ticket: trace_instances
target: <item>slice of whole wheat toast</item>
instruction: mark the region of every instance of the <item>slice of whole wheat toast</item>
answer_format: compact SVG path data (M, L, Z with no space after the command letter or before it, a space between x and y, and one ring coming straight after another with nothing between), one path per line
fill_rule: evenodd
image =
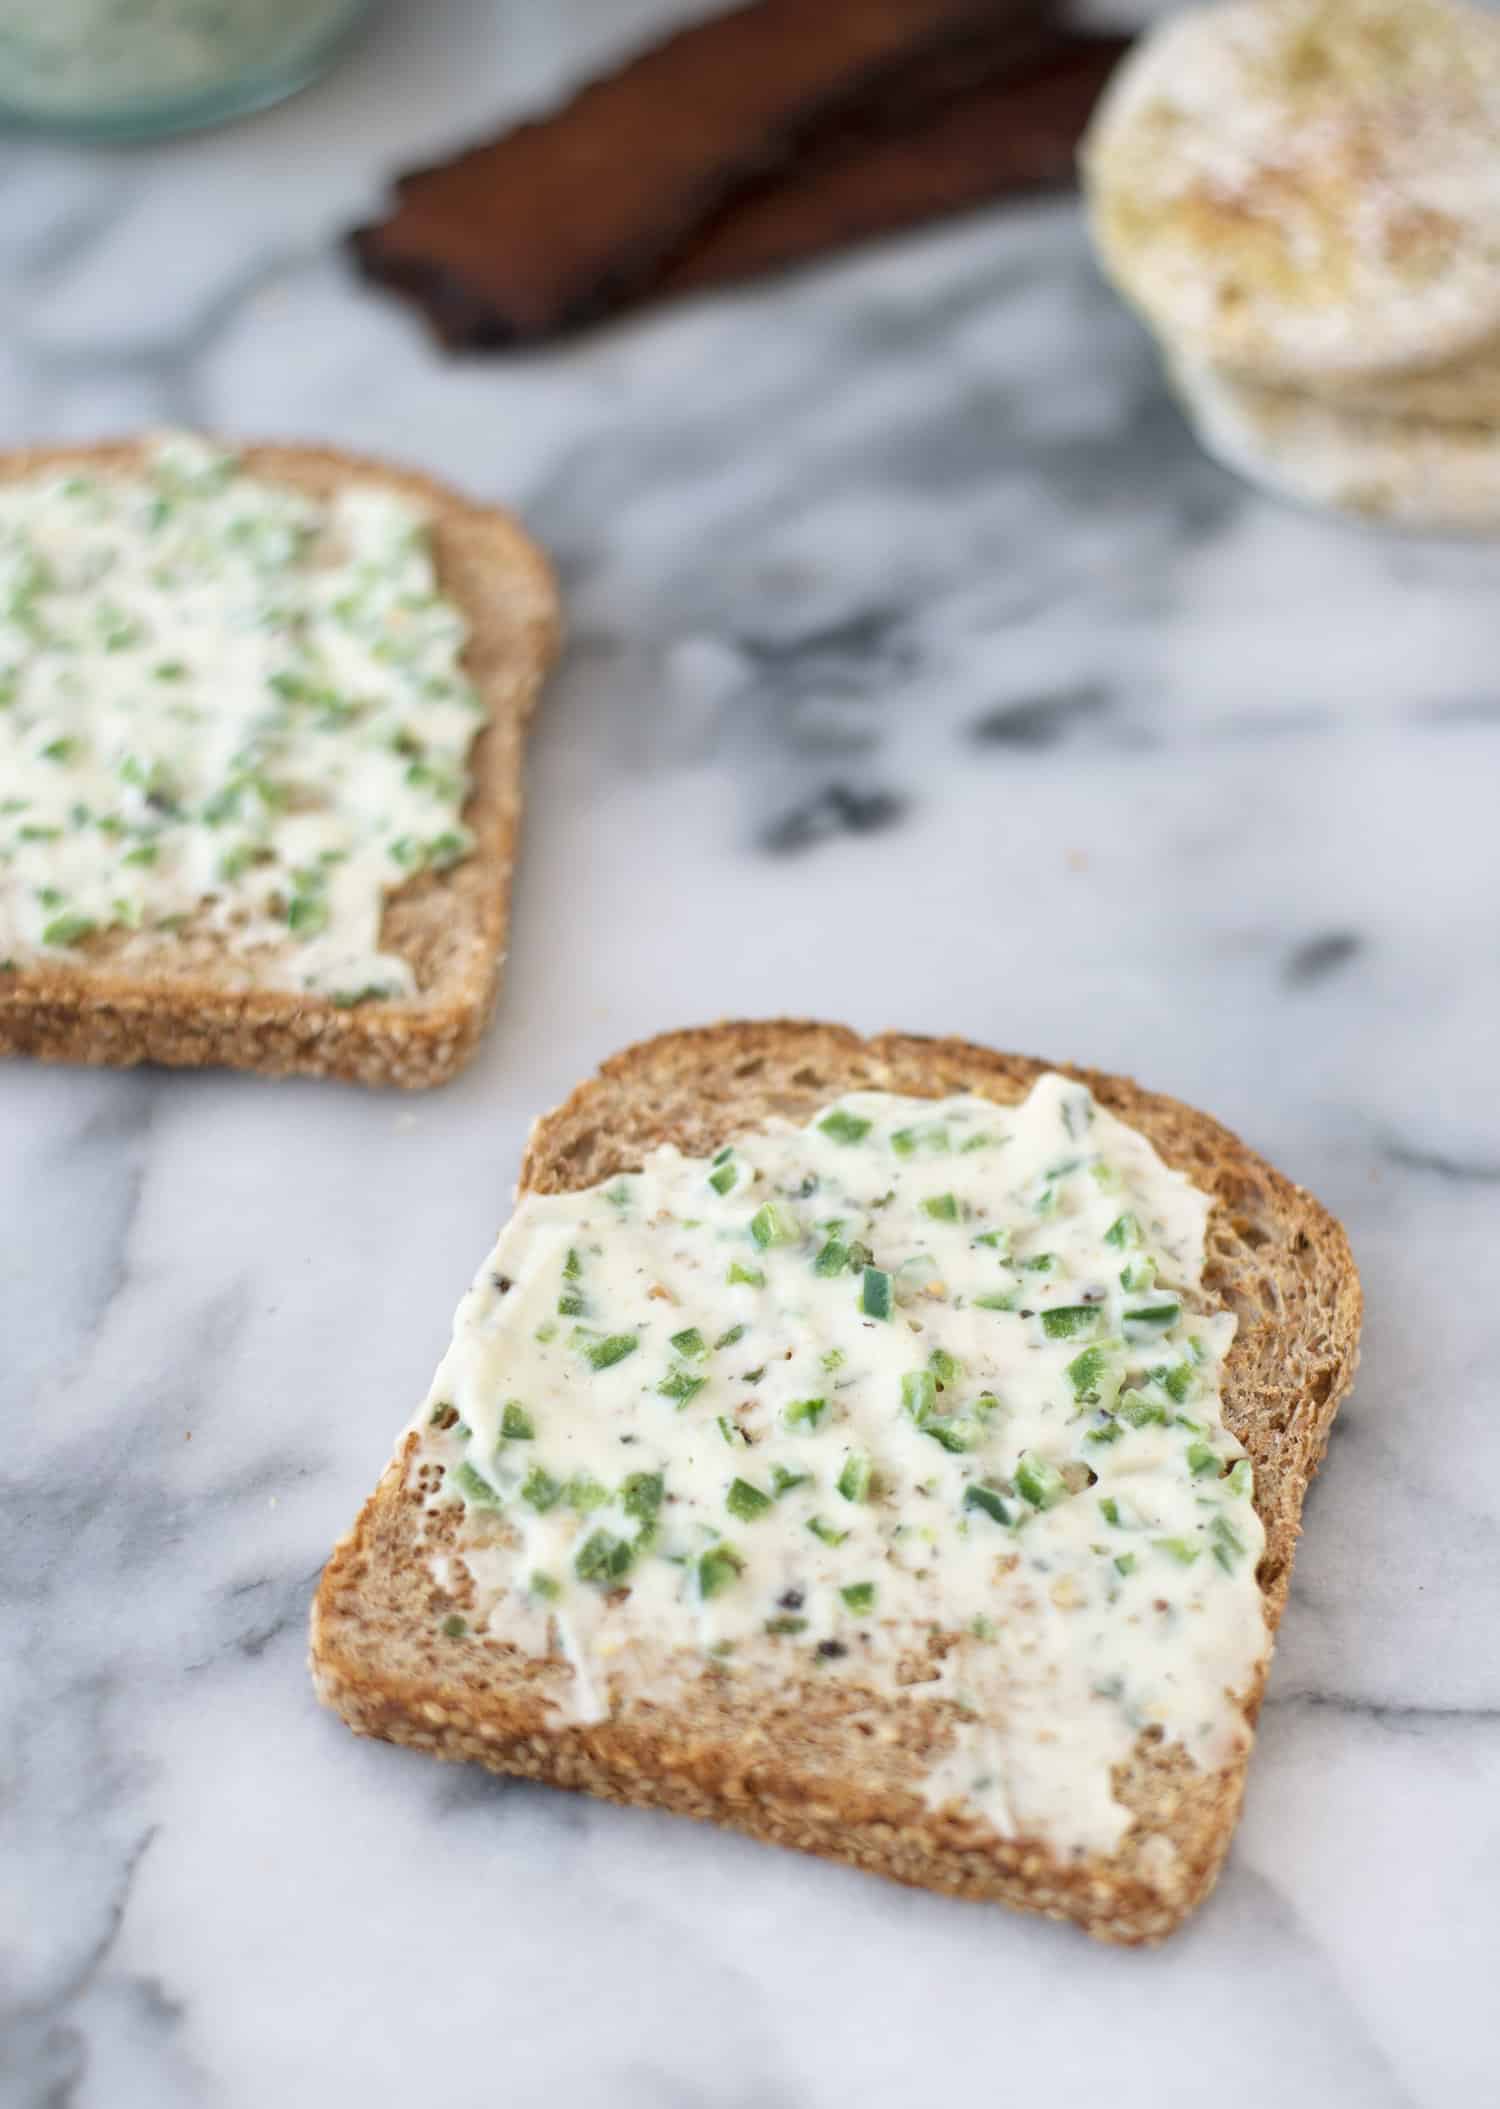
M1002 1837L978 1818L925 1806L919 1783L953 1733L949 1704L908 1689L896 1700L800 1675L747 1709L729 1676L685 1678L678 1699L627 1694L602 1723L563 1723L548 1702L572 1674L561 1658L534 1659L499 1637L449 1637L442 1625L455 1600L436 1585L429 1562L434 1525L408 1478L411 1432L325 1571L312 1611L311 1662L317 1693L358 1732L621 1801L683 1812L923 1886L1071 1918L1100 1939L1151 1942L1174 1930L1211 1887L1230 1840L1244 1788L1245 1758L1214 1774L1198 1770L1182 1750L1142 1737L1113 1787L1133 1819L1116 1853L1064 1860L1039 1839ZM1224 1419L1250 1454L1267 1547L1258 1577L1271 1630L1286 1600L1302 1502L1356 1365L1362 1293L1344 1232L1327 1211L1204 1114L1122 1079L1063 1066L1213 1199L1204 1288L1239 1320L1224 1372ZM522 1191L567 1192L634 1168L662 1142L701 1156L777 1114L801 1124L833 1097L867 1088L933 1098L968 1090L1006 1104L1020 1099L1050 1065L957 1041L887 1034L867 1041L834 1025L731 1022L664 1036L623 1051L534 1128L520 1173ZM1270 1647L1244 1708L1254 1722ZM461 1510L439 1509L456 1538Z
M559 598L548 560L506 512L476 505L422 474L331 449L262 443L233 450L247 473L322 498L354 485L374 486L409 498L428 514L439 590L461 608L470 629L463 662L486 707L487 721L470 754L473 791L462 816L475 837L474 853L447 871L416 875L388 897L381 925L381 947L410 963L417 993L341 1008L327 998L270 986L247 985L212 930L183 929L154 936L102 931L77 946L78 961L20 960L0 974L0 1053L92 1064L220 1065L272 1074L304 1074L419 1088L446 1081L472 1055L493 1007L505 945L511 875L517 848L526 728L559 639ZM95 445L29 449L0 456L0 481L16 481L63 466L119 475L140 472L150 442L129 440Z

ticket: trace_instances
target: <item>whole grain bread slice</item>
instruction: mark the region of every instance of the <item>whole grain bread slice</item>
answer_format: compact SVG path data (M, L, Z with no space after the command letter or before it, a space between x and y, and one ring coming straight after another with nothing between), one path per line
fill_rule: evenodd
M530 1658L501 1638L450 1637L442 1625L462 1600L433 1581L431 1523L410 1480L411 1433L326 1569L312 1611L311 1662L317 1693L358 1732L625 1802L683 1812L936 1890L995 1900L1075 1921L1100 1939L1153 1942L1175 1929L1212 1886L1236 1824L1246 1762L1205 1774L1180 1750L1143 1737L1113 1783L1132 1820L1117 1853L1064 1860L1039 1839L1002 1838L978 1819L925 1806L917 1786L953 1733L950 1704L907 1690L898 1703L830 1682L791 1680L746 1707L727 1674L685 1680L679 1703L628 1695L597 1725L561 1724L548 1700L572 1673L562 1660ZM768 1022L725 1024L667 1035L623 1051L534 1127L521 1169L521 1190L562 1193L631 1169L662 1142L703 1155L776 1114L801 1123L830 1098L862 1088L933 1097L970 1090L1004 1104L1019 1100L1048 1066L1075 1077L1212 1197L1205 1289L1239 1320L1225 1372L1225 1420L1250 1454L1267 1547L1258 1577L1272 1630L1285 1604L1303 1499L1356 1366L1362 1293L1343 1229L1323 1208L1206 1115L1122 1079L946 1040L887 1034L867 1040L834 1025ZM1242 1703L1253 1724L1265 1667ZM435 1510L456 1535L460 1509Z
M188 927L154 937L102 931L77 947L78 961L15 961L0 976L0 1053L90 1064L220 1065L278 1075L302 1074L419 1088L445 1082L472 1055L493 1007L505 948L511 876L518 844L525 740L530 717L560 638L559 598L548 560L508 513L473 503L425 475L333 449L262 443L234 450L248 473L321 499L358 484L396 492L422 507L429 517L439 589L463 611L470 629L463 662L486 707L486 722L471 752L473 790L462 816L475 837L474 854L445 872L416 875L388 897L381 927L381 946L410 963L416 995L340 1008L328 999L247 981L212 930ZM37 448L0 455L0 481L17 481L61 466L124 476L141 470L149 442L128 440L88 446Z

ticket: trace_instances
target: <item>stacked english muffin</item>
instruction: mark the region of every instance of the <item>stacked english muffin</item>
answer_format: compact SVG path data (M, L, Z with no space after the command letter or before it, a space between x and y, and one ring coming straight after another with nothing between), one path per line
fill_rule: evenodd
M1287 496L1402 524L1476 532L1500 532L1500 17L1450 0L1234 0L1175 17L1150 34L1112 80L1082 149L1092 228L1105 268L1160 338L1173 383L1208 449L1249 477Z

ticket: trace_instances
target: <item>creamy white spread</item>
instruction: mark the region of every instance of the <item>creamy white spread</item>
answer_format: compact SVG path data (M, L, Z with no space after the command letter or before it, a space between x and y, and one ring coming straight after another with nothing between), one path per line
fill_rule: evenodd
M65 113L117 105L129 101L164 101L228 86L252 71L288 66L321 44L357 11L358 0L46 0L0 0L0 99L40 113Z
M814 1675L951 1703L953 1738L924 1786L927 1800L979 1813L1001 1834L1043 1835L1066 1851L1109 1850L1128 1825L1111 1774L1151 1730L1206 1768L1224 1763L1248 1738L1240 1706L1268 1642L1255 1571L1264 1546L1243 1451L1222 1420L1219 1379L1235 1320L1208 1308L1201 1287L1209 1199L1073 1081L1047 1074L1020 1106L854 1093L801 1128L775 1121L704 1161L662 1147L638 1171L585 1191L524 1198L458 1311L452 1343L418 1417L413 1473L443 1465L432 1504L466 1502L467 1516L435 1579L471 1578L476 1603L450 1630L530 1636L538 1653L566 1653L574 1717L601 1718L624 1677L635 1686L664 1660Z
M233 457L191 438L161 443L139 475L57 471L0 487L0 962L76 957L94 933L208 930L245 979L350 1001L412 992L410 966L379 948L386 896L419 871L450 866L473 848L460 816L469 791L468 756L483 710L461 663L467 632L462 614L438 592L426 517L404 496L368 486L348 486L326 501L246 475Z

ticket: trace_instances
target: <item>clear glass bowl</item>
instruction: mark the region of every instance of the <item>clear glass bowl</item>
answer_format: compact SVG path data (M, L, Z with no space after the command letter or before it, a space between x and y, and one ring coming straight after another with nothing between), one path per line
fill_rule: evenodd
M207 126L274 104L307 84L324 69L370 11L375 0L0 0L0 128L99 142L147 139Z

